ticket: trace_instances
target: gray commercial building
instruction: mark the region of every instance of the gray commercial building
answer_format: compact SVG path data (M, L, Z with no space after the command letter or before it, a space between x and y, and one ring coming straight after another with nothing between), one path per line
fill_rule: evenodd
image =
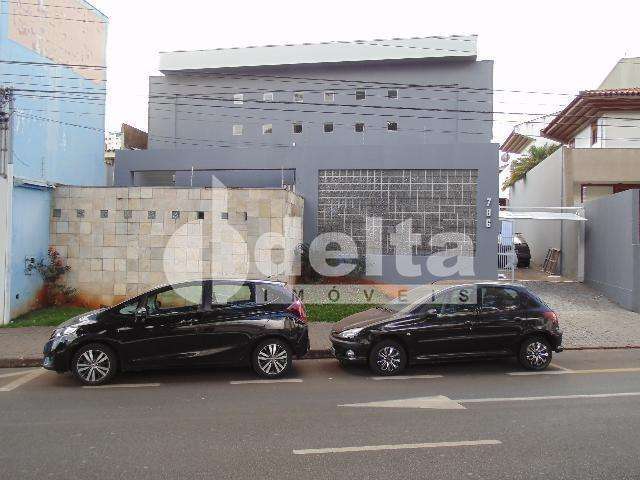
M493 61L477 61L475 35L256 47L161 53L160 70L164 75L150 78L148 151L118 151L114 184L121 186L212 186L212 175L227 187L289 187L305 198L304 237L307 243L323 232L342 232L353 237L361 254L372 227L380 230L384 280L423 283L436 278L424 268L419 278L400 278L395 267L395 247L389 239L397 224L410 218L421 237L413 246L414 263L425 264L429 255L451 245L433 245L429 240L436 233L464 234L470 239L475 277L495 278L497 263L498 206L497 145L492 143ZM367 217L381 218L380 222L367 224Z

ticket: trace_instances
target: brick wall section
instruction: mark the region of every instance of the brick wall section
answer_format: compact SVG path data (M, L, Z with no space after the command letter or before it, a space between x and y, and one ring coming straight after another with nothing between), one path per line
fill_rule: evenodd
M435 250L428 245L431 235L445 233L463 233L469 236L473 244L469 248L475 252L477 177L477 170L469 169L342 169L338 170L320 170L318 185L318 233L342 232L351 236L356 242L359 253L363 254L366 235L366 217L382 217L382 254L394 254L394 248L389 242L389 234L395 233L396 225L409 218L413 219L413 232L421 234L421 244L414 250L414 254L429 255Z
M160 284L205 277L248 278L264 278L270 275L280 280L293 281L290 273L296 271L295 247L302 242L302 220L304 199L295 194L281 189L229 189L156 187L102 188L72 187L63 186L54 189L50 244L60 252L72 270L65 275L65 284L77 289L82 300L90 305L111 305Z

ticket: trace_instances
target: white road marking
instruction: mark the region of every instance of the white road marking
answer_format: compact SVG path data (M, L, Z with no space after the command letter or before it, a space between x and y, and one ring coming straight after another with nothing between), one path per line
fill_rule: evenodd
M138 384L112 384L92 386L91 385L87 386L83 386L82 388L87 389L98 389L121 388L130 388L153 387L158 387L162 384L158 383L140 383Z
M623 397L640 396L640 392L625 392L621 393L591 394L562 395L552 396L515 397L503 397L489 398L467 399L460 399L454 401L464 403L478 403L501 402L526 401L551 400L570 399L608 398L613 397Z
M374 408L407 408L430 409L465 409L465 407L461 405L456 401L444 396L431 396L429 397L423 397L404 399L353 404L349 404L337 405L341 407Z
M6 378L10 377L19 376L38 370L36 369L30 369L28 370L23 370L4 374L0 374L0 378Z
M371 380L379 381L386 380L401 380L424 379L429 379L442 378L444 375L414 375L412 376L382 376L370 377Z
M8 392L13 390L27 383L45 373L47 371L44 369L36 369L38 370L26 372L19 378L0 388L0 392Z
M571 369L563 367L555 363L551 363L548 365L559 370L570 371L571 371Z
M464 441L446 442L424 443L402 444L363 446L344 447L328 448L293 450L293 455L325 454L334 453L366 452L375 451L418 449L452 447L499 445L503 442L497 440L478 440L476 441Z
M537 372L513 372L507 373L507 375L514 376L546 375L582 374L612 373L627 373L640 372L640 367L633 367L629 368L617 368L595 369L571 370L567 369L561 370L549 370Z
M284 379L262 380L250 380L236 381L232 381L229 383L233 385L256 384L264 384L287 383L301 383L304 381L301 379L296 379Z
M560 395L548 396L512 397L477 398L465 399L451 399L445 396L435 396L393 400L351 404L346 404L338 405L338 407L367 408L401 408L424 409L459 410L467 408L461 404L474 403L512 402L525 401L556 400L625 397L640 396L640 392L625 392L621 393L591 394Z

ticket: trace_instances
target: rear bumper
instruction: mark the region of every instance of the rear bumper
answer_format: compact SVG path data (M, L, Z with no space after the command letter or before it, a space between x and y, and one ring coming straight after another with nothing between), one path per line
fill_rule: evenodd
M559 353L563 351L564 349L562 345L563 333L562 331L558 331L552 335L552 347L555 352Z
M294 354L298 357L304 356L308 352L310 348L310 344L308 332L308 328L306 326L304 330L293 347Z

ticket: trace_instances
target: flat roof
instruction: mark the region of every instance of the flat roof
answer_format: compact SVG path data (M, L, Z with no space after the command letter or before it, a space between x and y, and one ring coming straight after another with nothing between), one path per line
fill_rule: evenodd
M266 66L352 62L378 61L412 59L429 59L446 58L475 59L477 55L477 35L463 36L453 35L428 37L346 41L298 44L255 46L239 48L223 48L203 50L164 52L160 52L160 71L168 72Z

